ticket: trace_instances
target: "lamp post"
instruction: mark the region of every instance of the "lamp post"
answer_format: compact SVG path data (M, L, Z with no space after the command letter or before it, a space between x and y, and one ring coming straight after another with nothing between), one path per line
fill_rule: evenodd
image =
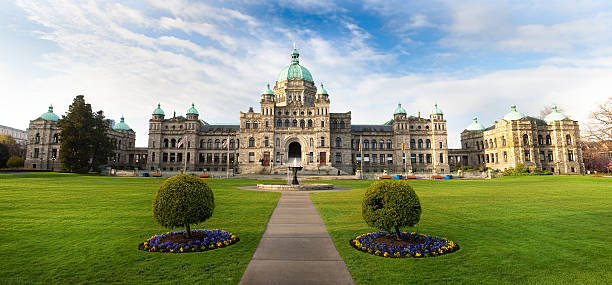
M54 165L56 158L54 155L51 159L52 160L51 171L52 172L54 172Z

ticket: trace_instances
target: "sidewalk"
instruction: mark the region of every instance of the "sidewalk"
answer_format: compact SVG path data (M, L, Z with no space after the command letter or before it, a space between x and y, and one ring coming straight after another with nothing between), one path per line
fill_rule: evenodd
M292 192L283 192L269 222L255 253L242 278L240 284L354 284L343 260L336 249L331 238L308 193Z

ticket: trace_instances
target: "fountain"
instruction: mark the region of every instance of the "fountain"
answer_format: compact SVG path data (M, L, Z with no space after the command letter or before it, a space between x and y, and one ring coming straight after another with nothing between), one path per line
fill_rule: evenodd
M298 160L293 158L293 162L288 165L287 172L287 184L281 184L263 183L257 184L257 189L280 191L297 191L320 190L327 190L334 189L334 184L300 184L298 180L297 175L298 171L302 170L304 168L298 164ZM290 173L294 173L293 174L291 179Z
M299 185L299 182L297 178L297 173L298 171L303 169L303 167L297 165L297 160L293 160L293 165L288 167L288 170L291 170L293 174L293 178L291 182L288 179L288 184L293 185Z

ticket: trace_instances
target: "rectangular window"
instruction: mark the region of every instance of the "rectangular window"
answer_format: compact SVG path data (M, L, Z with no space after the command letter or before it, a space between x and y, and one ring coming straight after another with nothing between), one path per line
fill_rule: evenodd
M57 149L52 149L51 158L52 159L57 159Z
M545 153L544 151L540 151L539 154L541 163L542 162L544 162L546 157L545 158Z
M432 162L432 155L430 154L426 154L426 160L427 164L433 163Z
M246 123L245 126L246 124L246 129L250 129L250 122L246 122Z
M233 153L231 153L229 154L230 164L234 164L235 162L235 158Z
M309 155L309 163L313 163L314 159L314 155L313 152L310 152Z
M529 150L525 150L524 153L524 160L526 161L530 161L530 152Z
M416 162L416 154L411 154L411 164L415 164Z
M420 164L424 163L424 155L423 154L419 154L419 163L422 163Z
M269 137L265 137L264 140L264 145L265 147L269 147Z
M322 119L321 124L322 129L325 125L325 123Z
M443 147L443 143L441 142L439 142L439 148L442 149Z
M259 123L255 122L253 124L253 129L258 129L258 124Z
M369 154L364 154L364 162L369 163L370 161L370 159Z
M388 154L387 157L388 164L393 164L393 156L392 154Z
M340 153L336 153L335 158L335 162L337 163L341 163L342 161L342 154Z
M568 161L574 161L573 152L572 150L568 150Z
M325 145L325 138L323 137L321 137L321 147L324 147Z
M168 153L163 153L163 156L162 161L164 162L168 162Z
M216 153L215 152L213 162L214 164L218 164L219 162L219 155L220 154Z
M170 162L175 162L176 158L176 154L174 153L170 153Z
M38 158L39 156L39 150L40 149L36 148L34 150L33 158Z
M178 153L178 162L182 162L183 160L183 153Z
M385 162L385 154L380 154L379 158L380 156L380 164L384 164Z
M550 151L548 153L548 160L549 162L553 162L553 153L554 152Z
M252 163L255 161L255 153L253 152L249 152L249 162Z
M206 162L209 164L211 164L213 159L212 158L212 154L210 153L207 154Z
M439 163L444 163L443 160L443 153L440 153L439 156Z

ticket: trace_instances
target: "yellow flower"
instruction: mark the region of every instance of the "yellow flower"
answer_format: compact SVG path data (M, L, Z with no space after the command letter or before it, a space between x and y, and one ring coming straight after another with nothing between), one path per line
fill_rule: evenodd
M384 254L384 257L388 257L389 255L388 251L387 253L386 251Z
M219 242L215 245L218 247L219 247L223 244L220 242Z
M181 252L185 251L184 250L181 246L180 251Z
M420 257L422 255L420 253L416 253L415 255L416 257Z

